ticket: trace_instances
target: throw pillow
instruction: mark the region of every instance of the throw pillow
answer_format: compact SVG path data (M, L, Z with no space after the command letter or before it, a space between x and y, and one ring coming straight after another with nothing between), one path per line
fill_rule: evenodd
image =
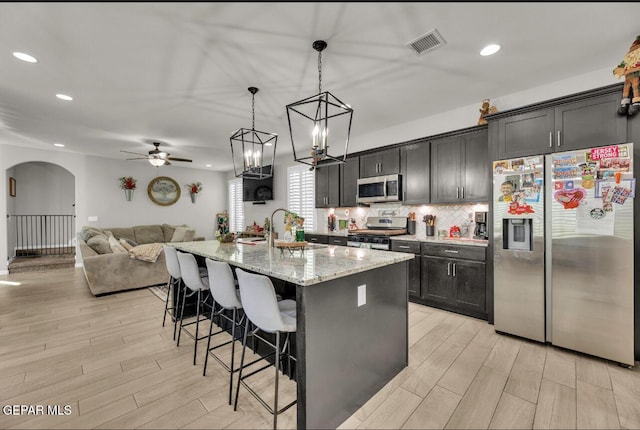
M92 237L87 241L87 245L91 247L95 251L99 254L106 254L113 253L108 239L106 235L100 234L101 235L96 235Z
M134 240L141 244L160 243L164 242L164 234L161 225L141 225L132 227L135 236Z
M128 251L132 249L133 247L137 246L137 243L134 242L125 238L120 238L122 239L119 239L120 244Z
M149 244L145 244L139 245L133 248L129 251L130 258L148 262L155 263L160 254L163 250L163 243L151 243Z
M186 232L185 233L184 242L186 242L193 241L193 240L195 236L195 229L193 228L187 228Z
M99 234L105 234L100 229L93 227L83 227L80 234L83 240L86 242L92 237L93 237Z
M187 230L187 227L179 226L177 226L171 239L170 242L184 242Z
M175 227L171 225L167 224L162 224L161 227L163 231L164 238L164 242L170 242L172 238L175 231Z
M113 253L128 253L128 250L122 245L120 243L113 235L108 238L108 239L111 249Z

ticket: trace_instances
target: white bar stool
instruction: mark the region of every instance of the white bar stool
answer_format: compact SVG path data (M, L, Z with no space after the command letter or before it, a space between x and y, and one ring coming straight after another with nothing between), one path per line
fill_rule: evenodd
M290 360L295 360L290 353L290 334L296 332L296 303L292 300L285 300L278 302L274 287L270 279L264 275L248 273L238 268L236 272L239 284L241 299L244 311L247 317L243 339L243 347L234 407L237 411L239 389L242 384L273 416L273 428L277 429L277 416L295 404L297 399L278 410L278 381L280 369L280 361L286 357L290 368ZM243 377L244 361L248 335L259 339L274 349L274 353L269 355L275 355L274 363L275 367L274 398L273 408L269 405L246 383L245 379L269 367L269 364L248 374ZM275 333L275 344L257 334L259 331L270 333ZM280 339L281 333L285 333L285 341L280 349ZM257 327L249 333L249 322Z
M172 316L174 323L174 327L173 340L176 341L176 330L178 321L177 312L180 305L180 298L182 282L180 268L176 249L170 246L164 245L163 248L165 256L166 268L170 275L170 278L167 285L167 296L165 304L165 308L162 326L165 326L166 317L168 312ZM170 308L169 303L169 299L170 295L173 298L177 298L177 302L172 299L173 304Z
M177 255L180 267L181 277L186 288L183 289L183 296L181 303L180 319L177 344L179 346L181 334L184 328L189 325L196 324L195 335L185 330L186 334L194 339L194 351L193 364L196 365L197 347L198 341L207 338L208 336L198 337L199 322L208 318L200 318L200 309L204 306L209 295L209 281L207 277L201 276L196 260L193 254L177 251ZM196 317L195 321L184 324L184 310L186 299L192 296L197 293ZM187 295L187 290L192 291ZM212 312L214 305L212 304Z

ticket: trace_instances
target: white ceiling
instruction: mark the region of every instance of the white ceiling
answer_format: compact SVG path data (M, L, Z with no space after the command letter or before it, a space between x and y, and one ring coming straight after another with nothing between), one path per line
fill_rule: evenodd
M352 136L468 105L603 68L615 68L638 33L639 3L265 3L4 3L0 4L0 142L50 149L55 141L67 145L62 150L122 159L129 158L119 150L147 153L156 139L174 156L194 159L193 163L173 163L181 166L225 171L232 170L229 137L236 128L251 128L251 85L261 89L256 96L256 129L279 133L277 157L291 157L285 105L318 93L317 52L310 47L315 39L327 40L329 46L323 53L323 87L354 108ZM405 45L435 27L448 43L420 56ZM492 57L480 57L479 50L489 43L500 43L503 49ZM34 65L13 58L13 51L27 52L40 60ZM56 92L74 96L74 102L63 102L55 97Z

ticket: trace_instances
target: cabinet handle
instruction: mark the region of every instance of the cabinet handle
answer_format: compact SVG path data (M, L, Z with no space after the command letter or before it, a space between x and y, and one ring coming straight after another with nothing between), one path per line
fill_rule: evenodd
M451 263L450 261L447 265L447 275L450 276L451 274Z
M403 194L403 200L407 201L406 200L406 191L404 191Z
M410 249L410 247L408 246L403 245L399 245L398 248L405 249Z
M458 254L460 252L457 250L447 250L449 249L443 251L446 253Z
M460 191L459 187L457 187L456 190L457 190L456 193L456 198L459 199L460 197L459 193Z
M464 187L462 187L461 198L464 199Z
M559 129L557 132L557 146L560 147L561 145L561 132Z
M549 148L552 148L553 146L553 132L549 132Z
M310 238L310 241L315 242L319 241L318 240L317 238Z
M340 240L333 240L333 243L340 244Z
M457 264L455 263L453 263L453 275L455 278L456 274L456 268Z

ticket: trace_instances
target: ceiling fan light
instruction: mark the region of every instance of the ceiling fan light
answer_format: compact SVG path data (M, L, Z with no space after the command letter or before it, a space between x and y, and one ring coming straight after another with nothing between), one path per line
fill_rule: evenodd
M162 158L149 158L149 163L155 167L159 167L165 165L166 161L166 159Z

